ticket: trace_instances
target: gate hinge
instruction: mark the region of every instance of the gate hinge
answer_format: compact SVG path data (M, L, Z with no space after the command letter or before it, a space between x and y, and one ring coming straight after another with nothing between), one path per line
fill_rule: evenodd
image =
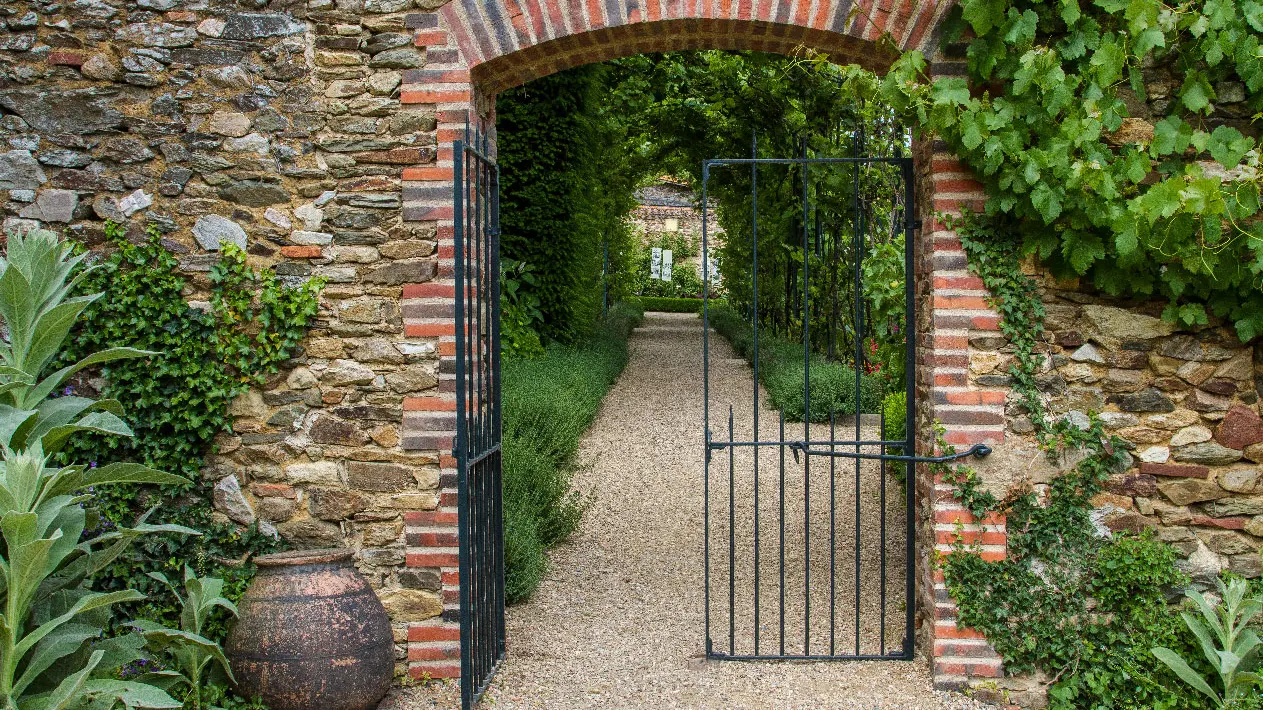
M919 219L913 220L913 229L918 230L923 229L923 221Z

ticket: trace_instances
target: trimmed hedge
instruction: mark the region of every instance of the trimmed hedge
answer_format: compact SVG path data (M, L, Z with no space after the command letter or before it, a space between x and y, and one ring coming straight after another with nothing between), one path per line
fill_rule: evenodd
M804 414L804 366L802 345L767 333L761 333L759 343L759 375L773 405L784 414L788 421L802 421ZM856 414L856 373L850 368L813 352L810 361L811 418L812 422L828 422L830 412L838 414ZM753 362L753 331L748 321L730 306L720 305L710 309L710 323L733 347L744 358ZM881 411L884 389L884 382L878 377L860 376L859 410L867 414Z
M703 308L703 298L687 298L641 296L628 299L642 310L646 312L701 313ZM711 309L727 303L721 299L711 299Z
M511 603L522 602L533 594L547 568L546 549L566 538L576 528L585 506L583 496L571 486L580 438L591 423L603 399L627 363L627 339L644 314L628 304L616 304L590 338L574 346L550 345L543 357L530 359L506 358L502 365L503 483L506 584L506 600Z

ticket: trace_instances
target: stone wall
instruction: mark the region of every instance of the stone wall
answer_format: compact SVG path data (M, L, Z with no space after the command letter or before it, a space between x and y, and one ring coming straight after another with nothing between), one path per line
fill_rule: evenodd
M318 320L291 367L234 403L235 427L204 472L217 481L216 500L221 513L243 524L257 519L296 546L350 546L396 620L402 662L409 621L441 625L444 600L438 565L405 567L409 527L439 507L439 446L423 437L410 441L401 429L408 397L437 390L438 338L403 328L404 290L431 280L438 270L434 222L402 222L400 180L403 167L435 161L436 116L425 107L400 105L402 73L424 66L427 52L414 46L415 29L431 21L426 0L241 0L54 0L5 2L0 14L0 205L6 230L43 224L101 249L104 219L123 223L133 239L156 228L189 277L189 299L197 300L207 287L205 276L226 240L247 249L251 263L296 282L316 275L326 279Z

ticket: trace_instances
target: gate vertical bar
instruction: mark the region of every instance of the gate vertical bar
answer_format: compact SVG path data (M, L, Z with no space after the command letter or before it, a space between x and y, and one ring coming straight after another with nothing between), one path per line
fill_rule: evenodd
M454 452L457 459L458 519L460 588L460 604L461 682L462 706L467 710L472 705L473 661L473 640L471 634L472 590L466 577L471 565L472 552L469 548L468 479L466 448L467 429L463 414L466 410L465 384L466 376L464 353L466 336L463 332L465 287L464 252L464 210L466 182L464 163L465 142L458 138L453 145L454 179L454 235L454 276L456 291L454 318L456 343L455 366L457 416Z
M751 162L752 215L752 296L753 366L753 440L759 442L759 322L758 243L758 163ZM754 452L753 472L754 506L754 654L759 656L760 634L760 552L759 469L760 449L756 446ZM757 159L758 155L757 129L752 132L752 159Z
M905 320L904 331L906 344L905 379L906 394L905 433L905 447L902 453L906 456L915 456L916 354L915 258L916 246L914 231L916 226L914 202L913 166L911 160L901 163L901 175L904 183L905 275ZM906 594L906 607L904 657L910 661L913 657L914 644L913 640L915 616L915 579L914 548L916 510L915 503L915 462L909 461L905 467L905 481L906 535L905 548L907 573L905 582Z
M811 350L810 327L810 240L808 140L805 133L802 139L802 239L803 259L801 316L803 321L804 373L804 396L803 441L810 441L811 406L810 393L810 354ZM804 531L804 655L810 655L811 579L810 526L810 457L803 457Z
M708 656L712 651L712 644L710 628L710 514L709 480L711 457L711 434L709 423L709 268L703 269L703 409L705 445L704 456L704 483L703 488L704 510L703 520L704 528L704 576L705 652ZM703 264L709 264L708 244L707 195L709 176L709 164L704 160L702 182L702 256Z

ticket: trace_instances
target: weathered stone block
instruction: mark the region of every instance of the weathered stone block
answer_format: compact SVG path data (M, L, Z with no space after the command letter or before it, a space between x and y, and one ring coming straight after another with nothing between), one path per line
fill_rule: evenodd
M1215 439L1221 444L1231 449L1239 449L1243 450L1249 446L1263 442L1263 419L1252 409L1239 404L1231 407L1227 412L1215 432Z
M328 522L312 519L302 519L287 522L277 526L281 536L301 549L308 548L336 547L341 545L342 539L341 528Z
M1174 504L1181 506L1186 506L1194 503L1221 499L1226 497L1230 494L1212 482L1197 478L1189 478L1175 481L1159 483L1158 488L1161 493Z
M382 266L376 267L364 273L362 277L365 282L371 284L392 285L415 284L427 282L433 279L437 270L437 263L433 261L419 260L400 260Z
M330 416L321 416L312 424L309 434L311 440L316 443L349 446L359 446L367 442L369 438L365 432L361 431L357 425L351 422L340 420Z
M33 157L29 150L13 150L0 154L0 189L37 189L49 180L40 166Z
M1118 395L1111 397L1111 401L1117 401L1119 408L1125 411L1134 412L1173 412L1175 408L1174 403L1164 394L1155 388L1149 387L1136 392Z
M1177 461L1197 464L1216 465L1229 464L1241 460L1243 452L1239 450L1229 449L1213 441L1208 441L1177 448L1174 452L1174 457Z
M364 462L349 462L347 468L349 485L358 490L393 493L407 490L416 486L417 482L413 474L414 468L400 464Z
M313 488L308 490L309 502L309 509L312 516L325 520L333 521L347 519L367 508L367 501L357 492L334 488Z
M399 622L414 622L421 621L438 616L444 611L440 596L435 592L417 589L402 589L382 593L382 602L390 616L392 620Z
M283 471L287 480L293 484L308 485L339 486L341 482L338 464L333 461L323 460L314 462L293 464L285 467Z

